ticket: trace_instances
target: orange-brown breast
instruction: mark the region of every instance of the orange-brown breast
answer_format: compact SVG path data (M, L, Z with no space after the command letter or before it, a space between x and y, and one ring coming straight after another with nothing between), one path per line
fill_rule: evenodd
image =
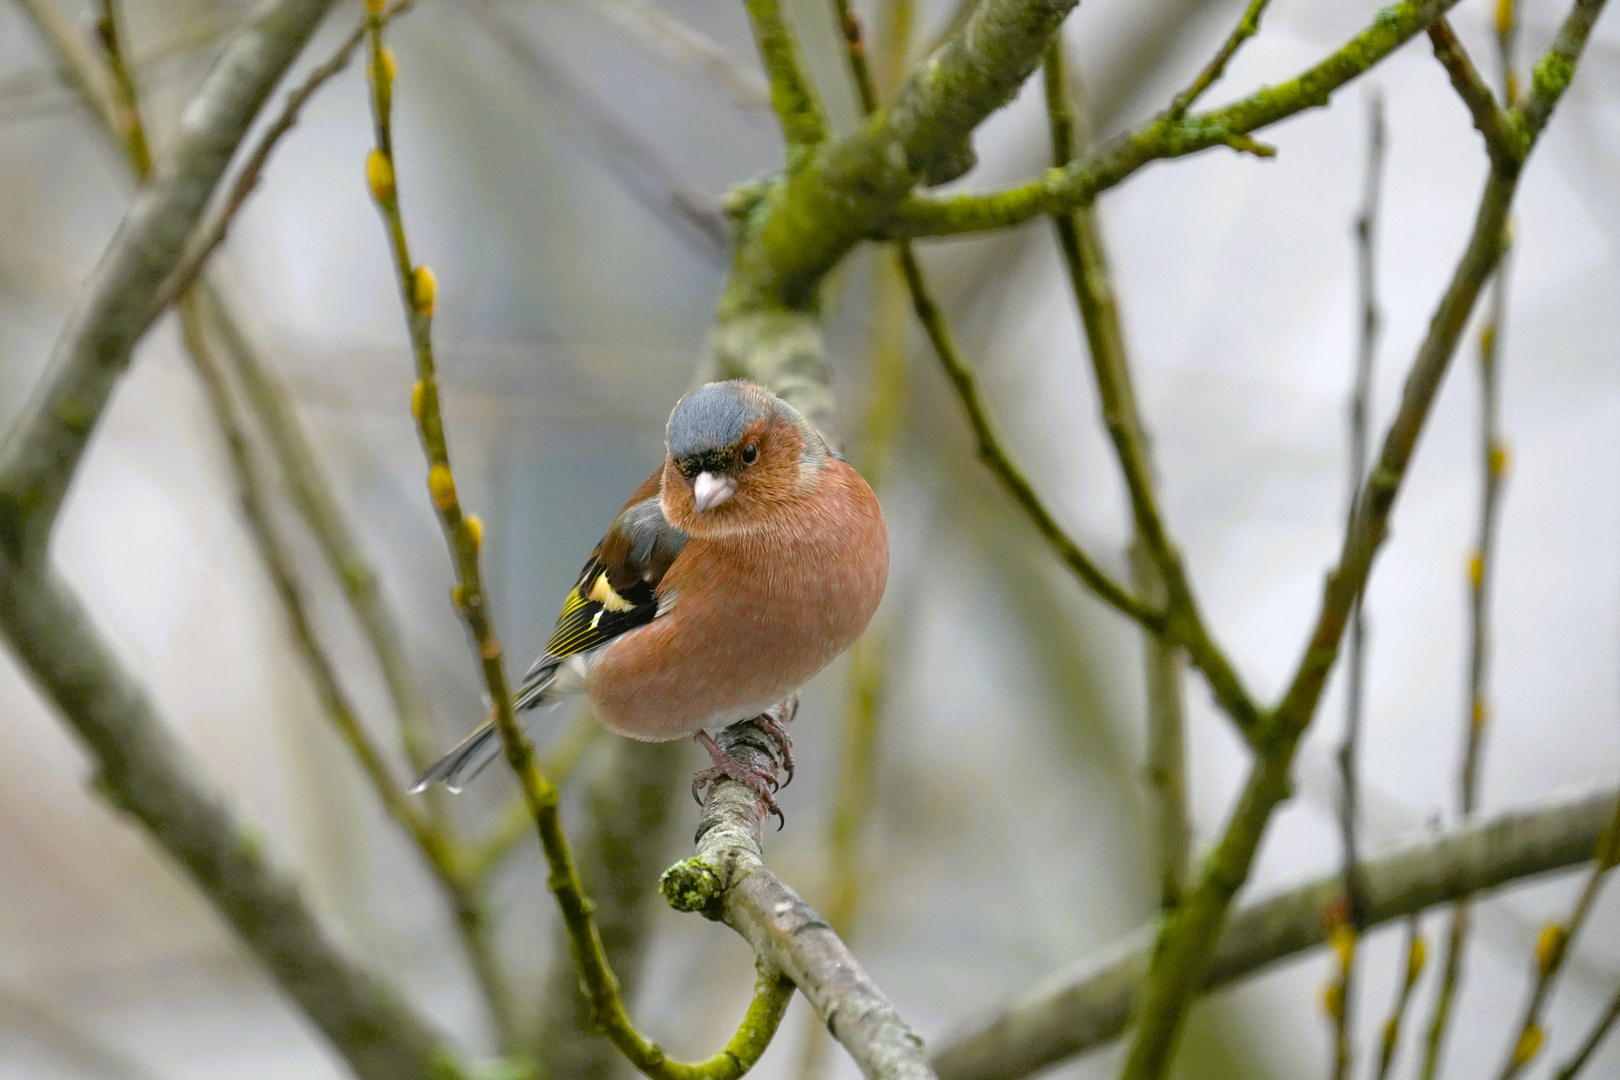
M657 594L673 605L667 613L606 647L590 668L588 695L599 719L613 731L652 742L673 739L755 715L789 695L853 643L865 629L881 599L888 573L888 542L881 510L867 483L850 466L840 461L829 464L805 499L777 509L770 526L746 534L689 541L660 584Z

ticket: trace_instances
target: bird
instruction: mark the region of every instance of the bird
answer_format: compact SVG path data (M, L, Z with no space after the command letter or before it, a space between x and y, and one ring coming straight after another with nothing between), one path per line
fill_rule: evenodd
M775 814L774 775L745 766L717 743L711 734L748 719L777 740L784 766L792 770L786 725L796 707L798 689L862 636L882 599L890 566L887 530L880 504L861 474L791 405L753 382L741 379L704 384L677 401L665 429L666 458L620 510L568 593L545 650L528 670L514 697L514 709L525 712L582 695L606 729L637 740L665 742L692 736L708 750L714 766L694 777L694 793L726 776L750 787ZM493 724L487 722L417 778L413 794L440 782L458 792L496 756L502 745Z

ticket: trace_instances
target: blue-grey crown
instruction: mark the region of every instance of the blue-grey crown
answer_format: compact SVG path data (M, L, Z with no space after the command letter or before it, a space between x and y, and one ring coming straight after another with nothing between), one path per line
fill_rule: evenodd
M755 385L740 380L707 384L691 392L678 403L671 415L666 430L666 440L671 456L678 462L701 459L734 447L748 427L769 411L772 399Z

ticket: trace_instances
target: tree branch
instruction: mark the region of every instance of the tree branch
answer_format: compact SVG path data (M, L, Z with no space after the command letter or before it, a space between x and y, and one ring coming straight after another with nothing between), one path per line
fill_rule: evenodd
M182 117L178 132L148 186L138 196L60 336L44 381L0 448L0 546L11 558L34 557L42 550L74 469L137 342L151 322L153 298L172 269L234 152L269 93L320 22L331 0L272 0L233 39Z
M185 746L175 739L143 689L122 667L72 592L48 566L22 568L0 556L0 624L22 664L84 742L96 764L94 787L113 805L132 816L172 856L204 896L359 1076L369 1080L458 1076L458 1071L435 1035L385 983L347 957L319 926L295 883L269 862L257 833L237 819L224 800L204 784Z
M1261 155L1268 151L1248 134L1312 107L1325 106L1334 91L1372 67L1454 5L1458 0L1405 0L1382 9L1373 24L1328 58L1292 79L1259 91L1222 108L1190 117L1174 118L1166 111L1132 132L1125 133L1063 169L1054 169L1006 191L935 199L913 196L902 201L873 232L876 238L941 236L1011 227L1043 214L1061 213L1085 204L1151 161L1184 156L1222 145Z
M966 24L927 59L916 65L891 102L846 136L827 140L755 196L743 215L729 282L719 308L722 322L748 312L781 311L813 312L822 279L855 244L892 216L894 208L917 183L939 183L961 174L970 163L972 129L1009 100L1038 63L1046 42L1076 0L985 0L976 6Z
M1611 784L1564 794L1465 825L1437 837L1428 832L1371 853L1361 867L1367 888L1366 925L1371 928L1454 900L1588 862L1620 796L1620 789ZM941 1041L932 1058L942 1080L1014 1080L1110 1042L1126 1030L1139 1004L1153 946L1152 929L1145 927L1107 950L1062 972ZM1241 980L1281 960L1326 943L1330 929L1327 914L1342 895L1342 875L1336 868L1309 882L1247 904L1227 921L1208 967L1196 984L1198 993L1207 993Z
M698 912L729 925L751 944L757 956L794 982L834 1036L846 1048L868 1080L933 1080L935 1074L926 1061L923 1045L827 922L763 864L761 839L766 813L758 797L741 785L725 779L710 788L698 828L697 854L666 871L660 889L677 910ZM777 768L772 743L747 721L722 731L718 742L747 766Z
M1261 713L1206 627L1178 551L1164 526L1153 479L1148 443L1130 376L1129 361L1099 229L1089 207L1080 212L1055 215L1054 222L1086 334L1104 422L1128 490L1137 537L1157 569L1167 600L1161 629L1148 628L1170 642L1184 646L1190 659L1204 674L1217 701L1247 739L1253 739ZM1073 158L1072 113L1062 75L1059 50L1048 49L1048 63L1057 76L1048 82L1049 108L1058 110L1049 119L1056 154L1066 160Z

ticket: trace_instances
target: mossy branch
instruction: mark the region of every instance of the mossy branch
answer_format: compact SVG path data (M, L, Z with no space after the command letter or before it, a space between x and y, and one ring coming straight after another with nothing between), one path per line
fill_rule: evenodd
M1175 117L1170 109L1060 169L1053 169L1022 184L999 192L934 199L914 195L900 202L872 234L878 238L942 236L1013 227L1040 215L1061 213L1091 202L1097 195L1153 161L1183 156L1223 145L1264 156L1270 149L1255 142L1249 134L1308 109L1326 105L1336 89L1362 74L1446 12L1458 0L1407 0L1382 8L1371 25L1323 61L1294 78L1256 92L1222 108L1191 116Z
M1426 831L1370 852L1362 865L1366 884L1366 927L1373 928L1453 901L1589 862L1612 815L1620 790L1611 784L1567 792L1438 834ZM1035 988L990 1011L941 1040L932 1058L941 1080L1016 1080L1108 1043L1126 1031L1140 1007L1154 946L1154 928L1144 927L1133 935L1054 975ZM1241 980L1297 954L1328 944L1329 914L1342 898L1342 878L1337 868L1304 883L1249 902L1233 914L1222 929L1210 964L1195 984L1194 993L1205 994Z

